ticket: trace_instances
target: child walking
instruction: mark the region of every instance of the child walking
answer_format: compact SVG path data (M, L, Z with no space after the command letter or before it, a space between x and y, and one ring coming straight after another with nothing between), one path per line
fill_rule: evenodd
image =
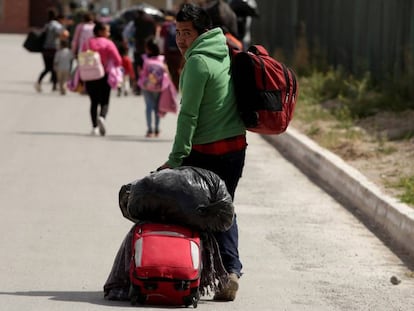
M66 87L67 83L70 78L72 61L74 56L72 52L69 48L69 44L67 40L60 40L60 49L56 53L54 57L54 69L56 73L57 79L58 84L61 95L66 95Z
M145 54L142 55L143 60L143 64L142 68L139 68L139 76L138 85L142 90L146 106L146 114L147 128L146 137L158 137L160 132L159 128L160 118L158 112L159 100L163 85L164 74L168 72L167 67L164 61L164 56L160 54L160 50L158 45L154 40L154 38L151 38L146 41L145 48Z
M124 46L121 46L118 48L122 59L122 61L123 79L121 84L118 88L118 92L117 94L119 98L122 95L127 96L130 90L130 86L135 84L135 73L133 67L132 61L128 54L128 48Z

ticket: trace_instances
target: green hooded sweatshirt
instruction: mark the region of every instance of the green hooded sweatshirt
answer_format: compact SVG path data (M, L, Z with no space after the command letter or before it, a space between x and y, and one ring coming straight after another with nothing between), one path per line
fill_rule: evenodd
M182 95L175 138L172 151L167 162L170 167L177 167L181 165L183 159L189 155L193 144L205 144L240 135L245 134L245 128L237 110L230 72L230 59L225 36L220 28L215 28L200 35L193 43L184 55L186 62L180 77L180 90Z

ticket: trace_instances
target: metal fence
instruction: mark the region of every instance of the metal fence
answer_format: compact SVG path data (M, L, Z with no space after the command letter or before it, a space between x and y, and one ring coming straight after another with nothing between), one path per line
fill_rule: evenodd
M374 79L397 78L414 75L414 0L258 0L260 18L254 20L252 30L253 42L262 44L279 57L297 67L317 65L324 65L342 66L351 73L360 74L370 71Z

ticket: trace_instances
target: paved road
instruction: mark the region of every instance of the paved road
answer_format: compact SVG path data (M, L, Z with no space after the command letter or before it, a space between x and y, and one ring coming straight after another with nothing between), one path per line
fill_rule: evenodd
M144 106L141 97L112 98L108 122L108 134L105 138L89 136L89 103L87 97L74 94L63 96L50 92L50 86L45 82L43 94L35 93L33 84L42 66L39 55L26 53L21 47L23 36L13 35L0 35L0 116L0 310L10 311L33 310L132 310L128 303L105 301L102 296L102 286L109 272L116 252L131 223L123 218L117 204L117 194L121 185L146 175L165 160L172 142L176 116L169 115L162 121L162 136L158 139L145 139ZM240 227L240 250L244 265L244 273L237 301L230 303L216 303L204 296L198 308L199 310L412 310L414 305L414 280L409 274L413 264L402 260L392 252L352 214L314 184L257 135L252 134L248 136L249 144L245 172L237 192L235 201ZM389 278L394 275L403 281L398 285L392 285ZM147 310L159 310L148 306Z

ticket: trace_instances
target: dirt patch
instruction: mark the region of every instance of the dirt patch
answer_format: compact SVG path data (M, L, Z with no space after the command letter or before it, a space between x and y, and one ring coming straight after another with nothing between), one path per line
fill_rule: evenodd
M341 130L335 122L320 120L315 120L312 122L306 122L296 119L293 120L293 126L316 142L339 156L349 164L358 170L376 184L385 193L394 197L398 197L402 194L402 190L395 187L395 184L403 177L414 176L414 111L410 110L403 113L382 112L358 122L346 130ZM334 137L334 141L327 142L326 137ZM350 131L355 134L349 135Z

